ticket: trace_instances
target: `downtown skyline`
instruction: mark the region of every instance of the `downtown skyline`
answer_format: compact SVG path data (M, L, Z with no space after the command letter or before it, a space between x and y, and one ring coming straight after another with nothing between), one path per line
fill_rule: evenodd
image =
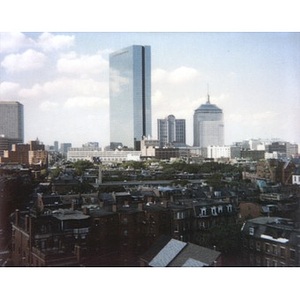
M206 102L208 83L211 102L221 108L224 114L225 145L250 138L278 138L300 144L300 123L297 115L300 108L300 59L299 54L300 34L283 32L279 33L173 33L95 33L1 33L0 60L0 100L5 101L18 101L24 105L24 115L25 141L34 140L38 137L43 143L51 145L57 139L60 143L69 142L76 147L88 142L98 142L101 147L109 144L109 54L117 50L133 45L150 45L152 54L152 138L157 138L157 119L162 119L172 114L181 119L186 119L186 141L188 145L193 145L193 114L198 107Z

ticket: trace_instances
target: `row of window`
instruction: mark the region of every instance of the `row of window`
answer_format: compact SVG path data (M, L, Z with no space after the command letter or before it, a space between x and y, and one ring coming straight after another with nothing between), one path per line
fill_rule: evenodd
M223 213L223 206L220 206L216 207L214 206L210 208L211 210L211 214L216 216L218 214ZM203 207L202 209L201 207L200 218L201 216L205 216L209 215L207 213L207 208ZM227 211L228 212L232 212L232 205L230 204L228 205L226 205Z
M283 257L286 257L286 250L288 250L288 248L281 246L276 245L267 243L261 243L260 241L256 241L255 246L256 251L263 251L271 255ZM294 249L289 249L289 251L290 259L295 260L296 258L296 250ZM254 249L254 241L252 240L250 240L249 245L250 249ZM262 245L264 245L264 247L262 250Z

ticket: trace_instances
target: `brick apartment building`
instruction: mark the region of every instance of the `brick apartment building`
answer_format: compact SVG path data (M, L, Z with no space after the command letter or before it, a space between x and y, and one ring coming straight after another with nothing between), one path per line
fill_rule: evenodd
M243 240L243 258L245 266L300 266L300 231L299 226L290 220L276 217L261 217L252 219L245 222L242 228Z
M38 165L43 166L47 166L48 162L48 154L45 150L45 146L37 140L35 141L31 141L27 144L14 144L11 146L11 150L3 150L3 156L0 156L0 163L18 163L22 165L29 166Z
M69 208L64 200L58 195L48 196L38 195L34 208L26 212L15 211L15 217L12 223L12 260L14 265L30 266L91 265L139 265L138 258L144 252L163 234L186 243L192 241L194 231L201 232L203 226L208 229L217 224L222 224L236 221L236 205L231 201L216 199L210 203L203 203L194 199L185 199L175 187L173 194L171 190L155 191L151 192L147 191L133 194L126 192L101 195L92 202L82 196L69 202Z

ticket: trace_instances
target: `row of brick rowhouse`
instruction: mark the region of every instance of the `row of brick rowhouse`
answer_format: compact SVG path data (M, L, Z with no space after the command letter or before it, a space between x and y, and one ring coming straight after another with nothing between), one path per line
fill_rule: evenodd
M14 266L26 266L93 265L137 265L136 258L143 253L162 235L167 235L175 239L187 242L191 242L202 233L206 233L213 226L231 223L235 223L237 218L237 208L235 202L230 199L212 199L208 200L184 199L174 200L173 195L166 191L162 191L157 195L149 193L140 198L134 197L128 192L101 195L93 200L86 202L80 198L74 199L68 205L60 196L54 195L48 196L38 195L34 208L27 212L16 211L12 226L12 261ZM108 257L114 258L108 263Z

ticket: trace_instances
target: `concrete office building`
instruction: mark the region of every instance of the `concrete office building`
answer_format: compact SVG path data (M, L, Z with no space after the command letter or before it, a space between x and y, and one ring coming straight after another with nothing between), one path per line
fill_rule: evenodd
M60 151L63 155L67 155L68 149L72 147L72 144L70 143L61 143L60 146Z
M110 66L109 77L110 105L110 143L122 143L122 145L135 150L140 150L140 143L143 137L152 135L151 128L151 50L149 46L134 45L110 54L109 61Z
M176 119L174 115L170 115L164 119L158 119L157 121L157 125L158 139L160 142L160 147L164 147L175 142L185 144L186 142L186 124L185 119Z
M24 111L23 106L21 103L13 101L0 101L0 136L13 140L14 142L23 143L24 141Z
M195 110L194 115L194 147L205 148L209 146L220 146L224 145L224 127L223 114L222 110L215 105L210 103L210 98L208 94L208 99L206 103L199 106L199 108Z

